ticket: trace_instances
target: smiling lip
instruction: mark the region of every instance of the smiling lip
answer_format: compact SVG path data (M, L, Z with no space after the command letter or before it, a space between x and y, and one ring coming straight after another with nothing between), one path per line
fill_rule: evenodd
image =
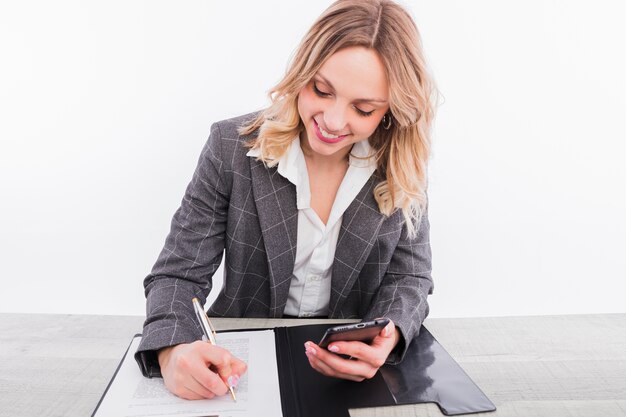
M314 119L314 128L317 138L326 143L333 144L339 142L344 139L347 135L343 135L339 136L336 138L328 138L324 136L323 136L317 123Z

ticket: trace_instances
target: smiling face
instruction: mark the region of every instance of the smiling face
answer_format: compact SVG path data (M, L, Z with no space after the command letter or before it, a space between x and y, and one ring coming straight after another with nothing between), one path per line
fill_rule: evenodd
M389 107L388 101L389 91L385 68L376 50L360 47L348 47L335 53L326 61L308 84L298 94L298 111L305 128L301 135L302 149L309 150L316 157L343 159L347 156L353 144L366 139L374 132Z

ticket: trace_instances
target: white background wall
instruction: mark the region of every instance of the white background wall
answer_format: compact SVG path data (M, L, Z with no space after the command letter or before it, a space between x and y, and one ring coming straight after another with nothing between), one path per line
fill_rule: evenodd
M331 1L67 1L38 1L0 2L0 312L144 314L143 282L158 254L213 121L260 109L267 103L265 92L279 80L300 37ZM444 99L436 120L430 188L435 293L431 298L431 317L625 312L626 237L626 127L626 102L625 5L616 1L508 1L405 1L421 31L426 52Z

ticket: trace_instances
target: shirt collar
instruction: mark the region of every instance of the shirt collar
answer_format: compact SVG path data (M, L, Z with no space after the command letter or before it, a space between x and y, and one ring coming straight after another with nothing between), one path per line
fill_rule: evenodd
M349 157L349 164L352 166L362 168L368 168L371 170L370 175L375 169L375 159L372 153L371 147L368 140L362 140L354 144L350 152Z
M372 173L375 169L375 160L371 152L371 147L367 139L354 143L349 155L349 164L352 166L366 168L370 168ZM286 167L293 167L303 154L301 149L299 136L297 136L289 145L287 150L279 160L278 165L279 173L288 179L283 173L292 173L292 169ZM261 156L261 152L259 148L253 148L248 151L246 156L259 158ZM282 173L280 167L283 166Z
M298 209L310 208L310 200L311 200L309 179L303 152L301 148L299 136L296 136L279 160L277 166L278 173L296 186L297 202ZM367 181L376 168L375 158L373 157L371 147L368 140L362 140L353 145L349 155L349 169L340 188L343 191L350 186L357 186L356 190L351 190L347 193L351 196L350 201L354 198L360 189ZM259 148L253 148L247 152L246 156L253 157L258 157L262 155ZM341 214L347 206L345 202L336 206ZM333 209L334 213L338 211Z

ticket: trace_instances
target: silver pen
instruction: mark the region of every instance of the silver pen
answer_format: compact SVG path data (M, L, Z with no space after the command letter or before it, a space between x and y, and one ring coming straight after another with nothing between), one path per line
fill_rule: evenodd
M209 342L214 346L217 346L216 333L206 313L200 303L198 299L194 297L192 301L194 308L194 310L204 334ZM229 384L229 390L232 397L235 402L237 402L233 386Z

